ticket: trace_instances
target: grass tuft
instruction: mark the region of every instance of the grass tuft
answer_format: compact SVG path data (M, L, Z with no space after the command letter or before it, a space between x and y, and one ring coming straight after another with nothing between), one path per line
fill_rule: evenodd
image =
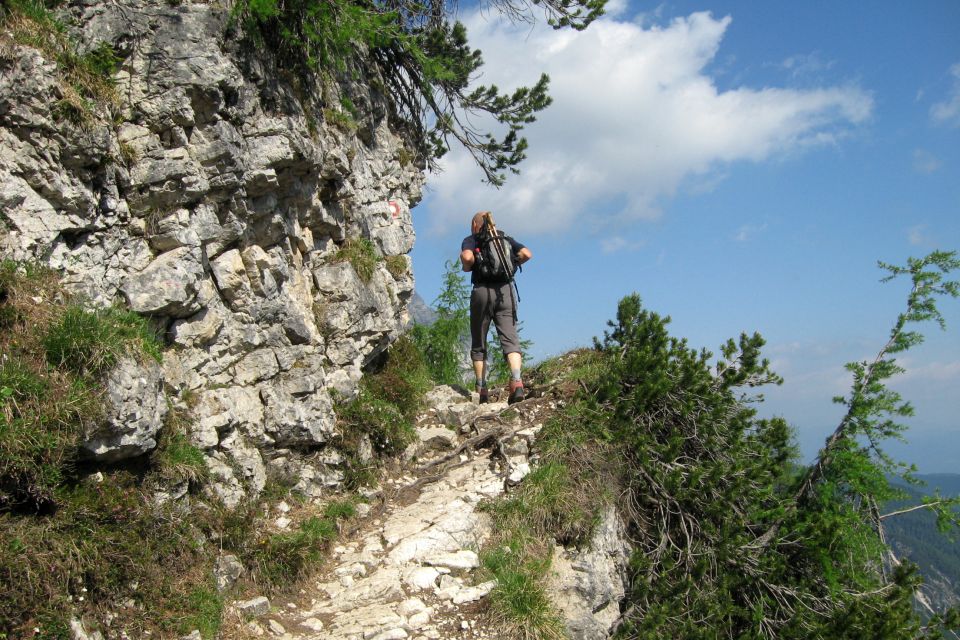
M257 535L251 528L251 505L227 516L228 523L225 529L232 529L234 536L227 541L228 547L238 551L247 566L251 568L253 581L262 587L277 588L289 584L309 573L325 558L331 543L338 535L341 522L347 520L356 514L352 500L333 501L325 506L321 513L307 517L301 521L295 530Z
M194 483L201 483L208 478L208 470L203 452L197 447L191 443L186 435L180 432L167 433L163 434L152 457L152 463L160 477L169 482L181 482L185 480Z
M481 554L481 566L497 583L489 596L490 611L495 623L506 628L508 637L543 640L564 639L564 628L561 618L550 601L543 584L550 567L551 547L532 536L529 529L520 526L507 531L501 531L495 544L487 547Z
M409 265L407 257L404 255L393 255L385 258L385 265L388 270L395 279L400 279L407 276L409 273Z
M134 312L115 307L91 310L79 305L69 305L58 320L51 325L42 339L48 362L54 367L63 367L76 374L87 377L94 377L100 375L114 366L121 355L133 351L151 358L158 362L162 361L161 346L144 319Z
M539 364L531 373L531 379L542 385L557 385L569 387L573 385L592 387L606 369L603 355L597 350L584 348L571 351L563 355L546 360Z
M381 259L373 243L368 238L351 238L346 240L333 257L333 262L349 262L363 283L371 282L377 264Z

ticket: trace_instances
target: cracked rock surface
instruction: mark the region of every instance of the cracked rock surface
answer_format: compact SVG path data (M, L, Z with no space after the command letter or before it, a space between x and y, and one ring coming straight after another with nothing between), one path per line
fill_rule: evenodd
M214 473L211 491L229 506L256 495L271 467L301 477L307 494L318 495L339 484L343 470L335 453L324 451L336 438L335 398L352 398L364 367L386 349L407 324L407 303L415 286L407 255L415 242L410 209L420 200L424 174L387 118L388 106L372 67L358 69L348 78L319 80L315 87L297 88L278 71L270 52L245 49L231 24L229 4L156 0L62 3L57 10L80 54L106 43L120 56L113 101L90 101L92 111L79 122L61 116L58 108L73 90L53 59L0 33L0 258L40 262L60 272L67 287L100 307L118 303L148 317L169 345L160 376L170 402L195 416L191 442L203 450ZM152 401L158 372L123 372L110 380L115 413L133 416L129 426L113 419L91 434L84 448L94 459L116 462L150 453L164 418L164 400ZM371 273L362 277L339 253L349 243L366 242L377 260ZM326 115L340 110L346 99L358 107L354 128ZM149 398L141 411L134 404L138 394ZM144 380L132 388L121 379Z

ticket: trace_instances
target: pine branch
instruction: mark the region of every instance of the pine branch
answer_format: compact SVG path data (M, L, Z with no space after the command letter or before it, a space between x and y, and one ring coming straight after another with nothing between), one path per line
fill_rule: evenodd
M942 499L930 503L926 503L880 515L879 520L885 520L885 519L923 509L933 509L939 505L950 503L956 503L955 499L952 500Z
M946 275L960 267L956 252L935 251L922 259L909 258L906 268L882 263L878 265L891 274L881 280L885 283L901 275L909 275L912 283L905 311L899 315L886 342L872 362L849 363L846 367L854 373L854 385L849 399L838 398L834 400L847 405L848 410L819 453L815 463L807 469L784 513L752 546L764 550L777 535L785 519L797 511L805 500L812 499L814 490L831 469L835 457L843 444L850 441L857 435L863 435L872 440L877 436L901 432L905 427L889 420L877 424L877 417L884 414L909 415L911 410L908 404L900 404L900 396L885 387L884 380L904 370L886 358L891 354L900 353L922 342L922 334L906 330L906 324L934 320L944 329L944 320L936 306L936 298L940 296L957 297L960 293L960 282L942 280Z

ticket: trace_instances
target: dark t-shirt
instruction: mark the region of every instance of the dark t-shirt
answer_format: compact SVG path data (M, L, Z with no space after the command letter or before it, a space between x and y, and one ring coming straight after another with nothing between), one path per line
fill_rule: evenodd
M477 248L477 240L475 235L471 235L464 238L461 247L461 251L468 250L472 252ZM525 246L508 236L506 238L510 244L512 253L514 257L518 254L521 249L525 248ZM471 281L472 285L483 284L478 282L478 275L476 271L471 271ZM514 262L516 265L518 262L515 257Z

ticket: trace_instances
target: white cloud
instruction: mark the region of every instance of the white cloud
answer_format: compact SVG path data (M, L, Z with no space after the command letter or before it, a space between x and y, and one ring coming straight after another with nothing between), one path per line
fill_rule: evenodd
M491 21L476 13L464 19L473 44L484 52L485 64L481 83L493 83L505 90L534 83L542 70L550 74L553 103L526 132L531 147L520 176L509 176L506 186L499 191L480 183L481 174L466 153L455 148L444 160L445 171L430 178L434 229L459 228L474 210L490 208L512 233L564 231L574 225L583 232L658 218L662 204L680 190L701 187L738 160L758 162L808 146L830 144L871 115L872 98L858 88L838 86L806 90L776 88L719 90L706 69L716 55L731 18L696 13L660 26L606 16L582 32Z
M766 230L768 225L765 223L761 225L744 225L734 234L733 238L736 242L743 243L750 241L758 234Z
M919 148L914 150L913 155L913 167L916 172L926 174L930 174L936 172L942 165L941 160L928 151Z
M603 253L608 254L624 251L632 252L640 250L646 246L646 241L631 242L621 236L612 236L601 240L601 249Z
M834 67L836 63L832 60L822 60L820 52L814 52L810 54L800 54L788 57L780 64L785 70L789 71L794 78L818 76L828 71Z
M952 86L945 101L936 103L932 106L930 111L932 119L937 123L955 127L960 127L960 63L956 63L950 67L950 74L953 79Z
M960 361L944 362L935 361L923 364L914 364L913 360L903 357L899 363L906 371L895 378L898 382L922 382L927 383L960 382Z
M927 232L927 225L923 224L912 226L908 231L908 240L911 245L916 246L930 246L934 244L933 240Z

